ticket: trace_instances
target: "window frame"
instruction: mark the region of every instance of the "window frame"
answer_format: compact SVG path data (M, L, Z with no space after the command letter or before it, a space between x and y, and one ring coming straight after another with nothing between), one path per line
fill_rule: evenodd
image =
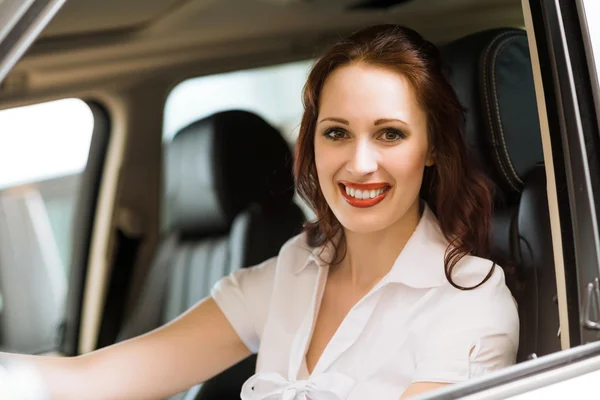
M85 292L92 247L92 239L100 195L101 183L104 179L105 167L111 137L112 125L109 111L102 103L89 99L81 99L86 102L92 111L94 122L94 126L88 159L85 169L82 173L79 194L75 207L72 235L78 240L73 240L72 253L64 322L60 329L58 351L65 356L74 356L79 355L81 336L81 331Z
M418 397L419 400L449 400L458 398L471 400L480 399L490 400L495 399L505 399L524 394L530 393L532 397L523 399L532 400L537 399L535 390L554 384L560 383L585 374L600 371L600 341L562 351L537 359L525 362L480 378L444 387L435 391L426 393Z
M18 0L5 0L0 3L1 11L9 10L0 19L2 22L6 22L3 33L3 37L0 37L0 84L34 41L62 7L67 0L28 0L28 3ZM17 2L23 3L18 7L14 7Z
M533 14L535 6L538 15L532 15L537 40L542 30L545 35L546 50L538 43L539 61L545 61L552 71L552 82L549 76L541 76L544 83L544 94L554 90L554 104L546 98L548 115L553 114L559 125L550 130L550 135L553 139L553 149L561 147L563 158L556 159L554 173L564 167L568 201L563 202L563 208L569 207L570 226L561 220L561 230L564 254L570 259L570 264L565 264L565 272L569 272L567 283L569 314L570 345L575 346L599 340L598 330L591 330L585 305L594 300L590 297L589 288L600 275L600 213L600 161L596 155L600 148L600 142L594 97L595 88L590 76L581 28L582 24L578 10L572 7L572 2L563 0L546 1L530 0ZM595 305L600 307L600 298L596 298Z

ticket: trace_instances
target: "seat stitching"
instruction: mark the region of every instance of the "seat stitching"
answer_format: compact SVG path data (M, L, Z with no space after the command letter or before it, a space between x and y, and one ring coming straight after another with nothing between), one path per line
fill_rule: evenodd
M492 139L495 143L494 131L492 117L492 110L491 112L489 97L487 85L487 70L486 68L490 50L496 42L502 39L506 36L515 32L506 32L500 35L493 40L487 47L486 51L484 55L483 70L483 80L484 94L487 113L490 129L492 133ZM507 181L510 186L514 189L518 191L518 188L515 187L503 165L501 161L500 155L498 151L497 146L493 143L494 152L501 170Z
M493 123L491 113L489 97L487 85L487 69L486 69L489 53L493 45L499 40L505 36L509 35L509 32L505 32L494 39L487 47L486 51L484 55L483 68L483 83L485 102L490 129L492 133L492 141L494 142L493 127ZM507 180L510 185L512 186L510 179L501 162L498 163L500 167L501 171ZM500 157L497 148L493 142L493 149L495 153L497 160L500 161Z
M502 121L500 117L499 104L497 93L496 82L496 60L497 56L502 48L507 45L510 41L514 41L519 37L514 36L504 40L497 48L494 55L492 62L493 69L492 70L492 80L493 90L495 102L496 116L498 121L498 125L500 130L500 137L503 148L506 155L506 159L509 167L519 185L523 185L523 182L518 175L513 165L506 145L505 140ZM517 190L519 188L515 187Z

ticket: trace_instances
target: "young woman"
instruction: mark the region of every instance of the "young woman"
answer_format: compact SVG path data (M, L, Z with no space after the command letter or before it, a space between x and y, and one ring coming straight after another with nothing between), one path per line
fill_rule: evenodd
M317 213L318 221L308 224L303 234L289 241L275 258L220 280L210 296L175 321L148 334L80 357L62 359L14 356L9 359L30 360L42 377L52 399L157 399L176 393L215 375L254 352L258 352L257 372L243 386L241 398L245 400L354 400L368 398L397 400L513 364L516 356L519 324L515 302L506 286L502 269L487 259L490 245L491 194L485 177L470 163L463 138L463 110L451 86L444 78L438 49L413 31L396 25L368 27L331 48L313 67L304 90L305 110L298 139L295 172L298 191Z

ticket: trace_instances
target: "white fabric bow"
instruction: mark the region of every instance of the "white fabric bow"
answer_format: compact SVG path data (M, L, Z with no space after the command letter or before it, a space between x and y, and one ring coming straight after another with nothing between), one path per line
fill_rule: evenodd
M354 384L354 380L340 373L324 373L308 380L289 381L277 373L270 372L256 374L246 381L242 388L241 395L241 400L345 400L349 394Z

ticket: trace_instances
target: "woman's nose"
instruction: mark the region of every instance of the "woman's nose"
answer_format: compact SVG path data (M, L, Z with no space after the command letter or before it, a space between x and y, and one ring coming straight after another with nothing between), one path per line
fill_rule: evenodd
M368 140L358 140L353 150L352 158L349 162L347 168L350 173L357 176L362 176L367 175L376 171L378 166L377 159L377 152L369 142Z

